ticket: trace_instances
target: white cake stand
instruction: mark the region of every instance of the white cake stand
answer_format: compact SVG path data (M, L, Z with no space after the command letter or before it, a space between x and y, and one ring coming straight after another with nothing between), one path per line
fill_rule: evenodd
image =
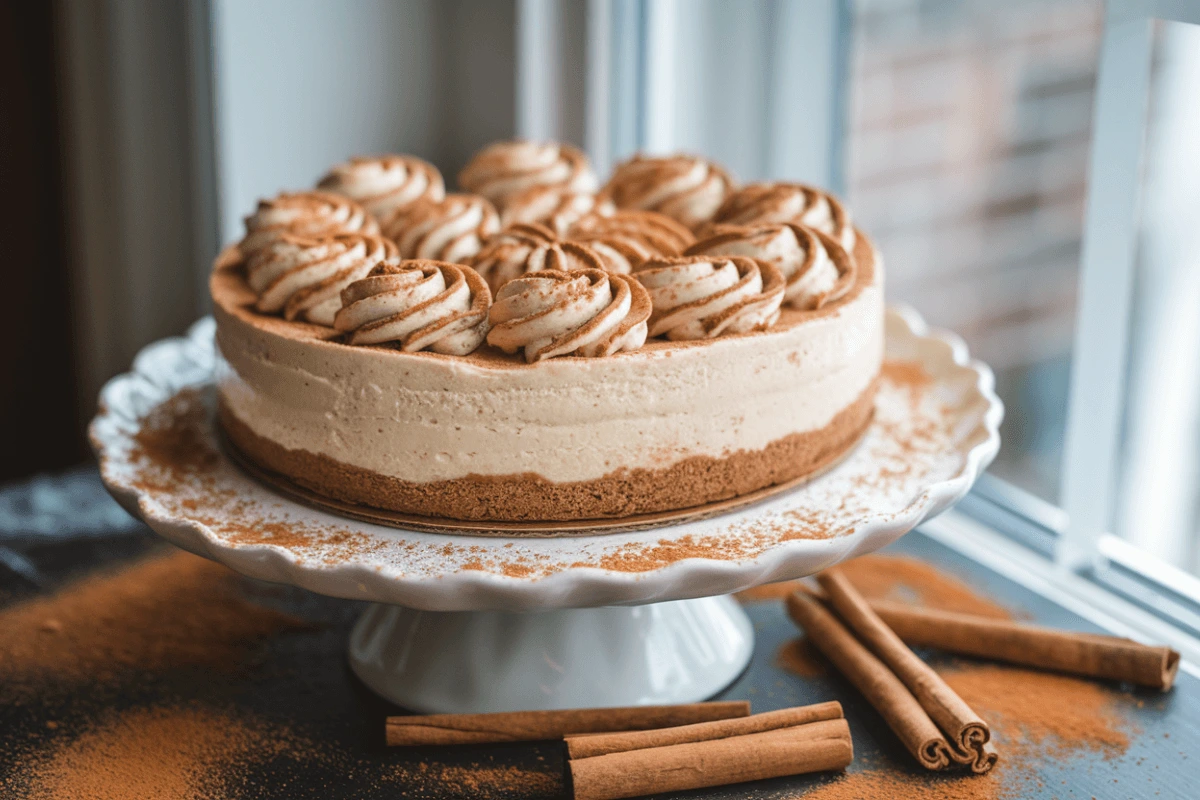
M214 372L222 366L214 350L212 319L200 320L185 337L159 341L139 353L131 371L107 383L90 432L104 482L120 503L171 542L255 578L300 586L322 594L373 602L351 632L349 664L370 688L402 706L419 711L457 712L690 702L713 696L736 678L749 661L753 645L752 625L729 594L766 582L797 578L882 547L961 498L999 449L998 425L1003 414L988 367L970 360L961 339L928 329L915 311L900 309L887 313L887 358L874 421L860 445L834 469L806 485L722 515L658 529L556 538L483 537L383 527L322 511L277 493L240 470L219 447L211 412ZM144 433L168 426L170 437Z

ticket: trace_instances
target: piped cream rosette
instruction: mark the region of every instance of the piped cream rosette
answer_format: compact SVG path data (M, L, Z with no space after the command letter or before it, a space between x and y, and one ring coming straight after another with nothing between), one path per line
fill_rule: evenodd
M560 236L565 236L570 229L584 217L593 214L604 217L613 215L616 210L611 201L592 193L567 190L551 186L529 188L506 199L501 215L501 222L504 227L516 224L544 224Z
M341 233L379 234L379 227L376 221L361 205L346 197L332 193L312 191L313 192L283 193L271 199L260 200L254 213L245 218L246 234L237 246L243 258L248 258L259 250L269 245L285 233L309 237L320 237Z
M686 250L685 255L709 256L714 255L738 255L770 263L778 269L786 281L783 303L802 310L813 310L842 297L854 284L855 268L852 258L838 242L826 234L806 226L788 223L778 223L747 227L715 225L713 235L696 243Z
M641 348L647 336L647 321L651 313L651 300L645 289L629 276L608 273L598 268L573 272L545 271L532 273L508 282L498 292L490 312L491 328L487 338L488 343L510 354L523 350L526 361L532 363L557 356L579 356L596 357Z
M702 158L686 155L675 155L663 157L649 157L639 155L618 165L609 181L601 191L602 196L610 198L619 209L633 209L659 212L676 220L689 228L695 228L711 219L734 186L734 182L726 171L715 163Z
M458 183L464 190L481 195L503 210L511 197L534 187L554 187L566 192L595 193L598 187L598 181L586 155L576 148L560 143L517 140L498 142L484 148L471 159L459 174Z
M412 156L386 155L373 157L357 157L333 167L318 183L318 189L348 197L359 203L380 221L421 199L440 201L445 197L444 178L434 165Z
M744 186L729 195L713 218L713 224L748 226L770 223L799 223L818 230L833 237L848 251L852 251L855 243L855 234L848 210L836 197L820 189L803 184L778 182L774 183L757 183Z
M282 233L246 260L247 281L258 296L255 308L262 313L281 314L288 320L302 319L330 327L341 304L340 294L347 285L365 276L378 262L398 263L400 259L396 245L380 236L354 233L343 233L318 238Z
M779 318L785 287L784 277L774 265L740 256L715 257L709 256L678 256L651 260L635 271L634 276L649 292L654 309L649 325L649 336L665 335L670 340L687 340L713 338L726 333L744 333L768 328Z
M468 355L483 342L488 330L488 311L491 295L486 282L469 267L446 262L426 260L410 260L397 263L381 263L370 271L368 275L345 288L341 294L342 307L335 318L334 327L347 333L348 344L361 345L397 342L402 350L411 352L426 350L449 355Z
M671 218L655 212L625 210L609 216L594 214L581 219L569 232L569 238L586 245L600 256L608 272L628 274L647 260L655 257L677 255L696 240L688 228Z
M606 266L595 252L582 244L561 240L548 227L536 224L517 224L505 229L491 238L471 262L472 267L486 279L494 293L511 280L526 274L548 270L569 272L584 269L602 269Z
M443 200L422 199L396 212L383 223L383 234L397 244L403 258L447 261L465 264L480 250L485 240L500 229L498 213L489 201L482 197L470 194L448 194Z

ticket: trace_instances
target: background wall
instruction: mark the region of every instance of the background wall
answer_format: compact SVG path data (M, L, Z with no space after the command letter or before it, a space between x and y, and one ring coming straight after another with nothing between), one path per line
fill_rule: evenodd
M242 219L260 197L311 186L329 165L361 153L407 152L428 159L452 177L474 150L491 140L514 134L514 3L508 0L368 0L336 4L321 0L262 0L253 3L217 0L212 8L221 241L238 237Z

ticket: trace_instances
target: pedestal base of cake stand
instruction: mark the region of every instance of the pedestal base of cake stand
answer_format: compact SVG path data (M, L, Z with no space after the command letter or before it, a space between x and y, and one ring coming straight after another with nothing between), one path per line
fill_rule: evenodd
M735 600L727 596L674 601L638 606L556 610L524 613L483 611L429 612L382 604L371 605L355 625L350 638L349 659L353 670L373 691L409 710L428 713L469 713L696 702L710 698L731 684L748 665L754 644L751 621Z

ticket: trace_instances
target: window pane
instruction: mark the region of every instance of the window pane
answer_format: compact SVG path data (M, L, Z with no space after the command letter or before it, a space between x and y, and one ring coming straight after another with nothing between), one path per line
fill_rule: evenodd
M1136 265L1122 467L1117 506L1117 533L1167 562L1193 572L1200 572L1200 548L1197 543L1200 526L1200 390L1200 228L1197 224L1200 194L1200 104L1200 27L1179 23L1163 23L1156 25Z
M1094 85L1103 14L1100 0L1044 0L1039 2L855 0L849 75L846 189L854 214L882 251L887 265L889 301L910 303L932 323L961 333L975 354L995 368L998 390L1007 407L1002 449L992 472L1048 500L1057 501L1067 395Z

